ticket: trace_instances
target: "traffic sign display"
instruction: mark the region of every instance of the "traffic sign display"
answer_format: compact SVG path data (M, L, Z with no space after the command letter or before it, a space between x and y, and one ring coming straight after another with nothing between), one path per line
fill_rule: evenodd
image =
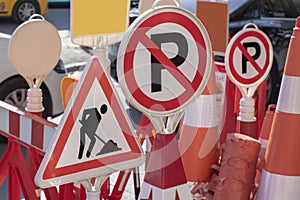
M114 0L106 1L90 0L88 3L80 0L72 0L72 5L71 9L72 15L71 14L72 36L94 35L118 33L126 31L128 24L129 1L124 1Z
M253 28L246 28L235 35L231 40L227 48L225 55L225 63L226 71L230 79L236 84L240 86L247 87L257 85L264 80L267 76L271 68L273 58L273 54L272 45L268 37L261 31L257 29Z
M107 175L116 171L122 170L135 167L139 165L143 162L143 154L126 114L120 103L113 87L101 64L100 60L96 58L92 58L81 78L68 105L62 120L58 127L54 141L46 153L45 157L36 175L36 182L41 188L77 181L83 180L102 175Z
M192 14L185 10L174 7L160 7L144 13L132 24L122 40L119 50L117 67L120 84L128 100L141 111L155 115L164 115L173 113L186 107L203 89L207 81L211 67L212 58L211 45L206 30L200 21Z
M71 26L72 42L80 45L94 47L98 47L102 45L108 45L120 41L124 32L125 32L128 27L129 21L128 12L129 14L130 0L113 0L105 1L93 0L89 0L88 2L80 0L71 0Z
M10 41L8 51L9 60L16 71L26 78L33 79L40 77L44 77L53 70L57 63L59 59L61 51L61 39L57 30L54 25L45 20L42 16L36 15L42 19L30 19L19 26L14 32Z

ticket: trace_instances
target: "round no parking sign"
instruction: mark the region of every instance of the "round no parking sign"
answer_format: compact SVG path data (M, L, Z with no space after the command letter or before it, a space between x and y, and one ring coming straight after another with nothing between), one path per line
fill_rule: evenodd
M130 27L126 33L120 46L117 65L120 84L128 100L137 108L146 113L150 113L154 115L164 115L176 112L180 109L184 108L203 90L208 78L211 67L211 47L207 33L201 22L192 14L182 9L174 7L163 7L144 12Z
M263 81L267 76L271 68L273 57L273 51L271 43L268 37L261 31L256 28L245 28L245 29L237 33L232 39L228 45L225 55L225 63L226 71L230 79L236 84L241 87L248 87L252 86L257 85Z

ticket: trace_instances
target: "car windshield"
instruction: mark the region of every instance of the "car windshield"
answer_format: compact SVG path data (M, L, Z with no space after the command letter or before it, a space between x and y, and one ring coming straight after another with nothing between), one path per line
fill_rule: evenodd
M250 1L248 0L228 0L229 4L229 12L230 14L235 11L242 7L244 5L248 2Z
M248 17L250 18L260 17L275 17L294 18L300 15L300 1L298 0L228 0L229 4L229 14L235 16L243 13L244 17L250 16ZM252 7L257 8L251 10L252 13L248 13L249 9L247 8ZM253 13L254 11L257 13Z

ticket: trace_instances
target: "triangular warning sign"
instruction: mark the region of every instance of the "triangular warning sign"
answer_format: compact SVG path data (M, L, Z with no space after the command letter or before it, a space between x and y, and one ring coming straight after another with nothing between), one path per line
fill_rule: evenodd
M46 154L36 175L35 180L37 185L43 188L83 180L102 175L110 174L117 171L135 167L141 164L144 160L143 152L135 135L131 126L130 122L110 80L105 72L99 59L93 57L90 61L83 73L78 83L57 130L51 145Z

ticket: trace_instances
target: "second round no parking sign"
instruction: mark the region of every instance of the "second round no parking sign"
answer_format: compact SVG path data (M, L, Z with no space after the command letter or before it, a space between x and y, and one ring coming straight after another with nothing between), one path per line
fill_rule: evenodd
M271 68L272 63L273 59L273 52L272 45L268 37L261 31L255 26L255 28L245 28L241 31L236 34L231 40L226 50L225 57L225 63L226 71L230 79L236 84L243 87L250 87L254 85L257 85L263 81L267 76Z
M204 88L207 82L212 63L211 52L211 45L206 30L200 21L192 14L185 10L174 7L159 7L144 13L132 24L126 33L120 45L117 65L120 84L127 98L134 106L147 113L151 113L155 115L163 115L173 113L180 109L185 108Z

